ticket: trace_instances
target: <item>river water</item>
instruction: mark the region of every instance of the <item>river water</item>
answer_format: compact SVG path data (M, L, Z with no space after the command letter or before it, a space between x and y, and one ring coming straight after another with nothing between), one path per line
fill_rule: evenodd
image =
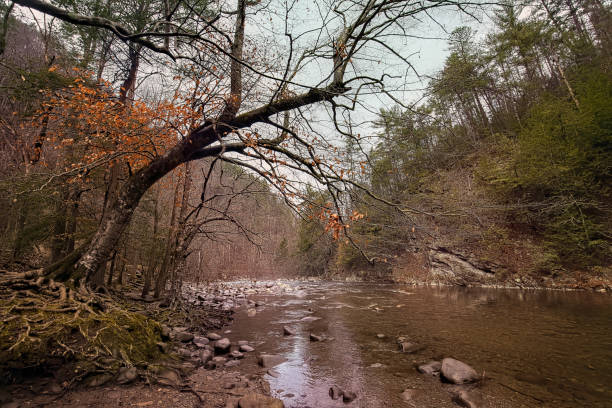
M388 285L333 283L295 283L293 291L280 295L261 295L257 297L263 304L254 316L243 309L238 311L231 329L233 338L247 339L261 352L281 355L287 360L275 368L277 376L266 375L274 396L282 399L287 407L456 407L451 398L453 386L416 372L415 365L429 360L453 357L470 365L486 378L475 390L489 407L612 407L612 296L577 292L508 290L473 288L437 288ZM332 384L356 392L359 398L349 404L331 400L327 392ZM401 354L396 342L398 335L425 347L415 354ZM309 340L310 332L325 335L329 340L314 343ZM416 390L411 401L404 401L400 395L407 388ZM296 328L295 336L282 336L283 325Z

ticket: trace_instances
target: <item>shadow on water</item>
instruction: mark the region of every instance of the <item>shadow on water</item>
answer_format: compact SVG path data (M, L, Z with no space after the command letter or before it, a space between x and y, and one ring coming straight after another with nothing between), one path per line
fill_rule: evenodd
M415 370L415 364L451 356L468 363L484 376L485 380L480 390L489 407L612 407L612 297L575 292L526 291L473 288L417 288L389 285L310 283L300 285L299 295L263 296L264 305L253 318L240 311L232 328L234 335L254 340L259 351L283 355L288 361L276 367L277 377L268 376L273 393L284 400L287 407L346 407L341 401L332 401L328 394L329 387L334 384L357 393L359 398L350 407L408 407L412 405L399 398L405 388L418 389L413 405L423 407L453 407L449 392L451 387L434 378L423 376ZM401 354L396 343L397 336L404 336L425 348L415 354ZM322 342L309 342L310 332L333 338ZM294 336L282 336L282 325L290 325L298 331ZM379 340L378 333L387 336Z

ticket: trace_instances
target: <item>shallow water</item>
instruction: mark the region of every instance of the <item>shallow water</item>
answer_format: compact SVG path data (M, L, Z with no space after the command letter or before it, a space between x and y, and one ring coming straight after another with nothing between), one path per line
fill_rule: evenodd
M283 355L288 361L276 367L278 378L267 375L273 394L284 401L287 407L456 407L451 400L452 386L418 373L414 364L451 356L467 363L484 375L485 380L478 390L489 407L612 407L612 296L577 292L507 290L474 288L417 288L393 285L308 283L295 285L300 289L285 295L258 296L265 303L252 318L243 310L239 311L232 327L232 337L248 339L257 347L257 351ZM357 393L359 398L350 404L330 400L328 389L334 384ZM403 335L426 348L415 354L401 354L395 339ZM404 402L399 395L406 387L418 390L413 402ZM310 332L334 338L321 342L309 342ZM282 336L282 325L293 326L298 331L295 336ZM377 338L378 333L386 334L385 340ZM369 367L377 362L383 366Z

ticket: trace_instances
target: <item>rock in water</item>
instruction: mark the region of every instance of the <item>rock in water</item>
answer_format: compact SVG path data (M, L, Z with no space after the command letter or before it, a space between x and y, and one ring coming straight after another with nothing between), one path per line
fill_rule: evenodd
M342 395L343 393L341 389L337 386L333 385L335 386L330 387L329 392L330 397L334 400L335 400L339 399Z
M477 372L470 366L462 362L452 358L446 358L442 360L441 374L444 379L455 384L461 384L474 382L479 379Z
M286 360L281 356L277 355L265 354L261 354L258 358L258 363L261 367L266 368L270 368L275 366L284 362Z
M400 348L403 353L413 354L424 349L424 347L414 343L406 341L400 343Z
M417 369L420 373L428 375L439 375L442 366L441 362L437 361L431 361L427 363L419 365Z
M253 352L255 349L249 345L248 344L246 345L241 345L240 347L240 351L243 352Z
M313 342L319 342L323 340L323 337L319 335L316 335L311 333L310 336L310 341Z
M231 344L230 340L227 338L223 338L216 341L214 346L215 350L216 351L220 353L225 353L229 351Z
M357 398L357 394L355 392L349 391L343 391L343 397L342 395L343 401L344 403L348 403L351 402Z
M120 371L119 372L117 378L117 382L120 384L127 384L137 379L138 375L137 371L135 367L123 367L118 370Z
M286 336L295 335L295 330L287 326L284 326L283 329L283 334Z
M241 398L238 402L238 408L284 408L284 404L281 400L271 397L259 394L251 393Z

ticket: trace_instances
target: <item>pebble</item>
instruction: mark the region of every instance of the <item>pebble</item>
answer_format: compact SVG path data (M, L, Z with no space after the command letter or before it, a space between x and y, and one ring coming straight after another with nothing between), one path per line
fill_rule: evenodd
M206 335L206 336L210 341L214 341L219 340L222 338L219 334L212 332L211 332Z

